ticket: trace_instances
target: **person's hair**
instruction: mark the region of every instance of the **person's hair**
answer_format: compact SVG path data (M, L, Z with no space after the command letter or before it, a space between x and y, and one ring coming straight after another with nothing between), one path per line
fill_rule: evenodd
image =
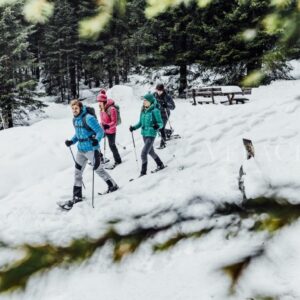
M160 91L164 91L164 84L160 84L162 83L156 85L156 90Z
M83 106L82 102L77 99L75 99L70 102L71 107L76 106L77 106L81 109Z

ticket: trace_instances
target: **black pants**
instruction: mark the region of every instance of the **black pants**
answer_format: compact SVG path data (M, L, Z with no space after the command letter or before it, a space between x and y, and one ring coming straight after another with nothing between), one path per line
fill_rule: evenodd
M144 143L144 147L143 147L141 155L142 163L143 164L147 163L147 159L148 153L155 161L158 157L158 156L155 152L153 146L153 145L155 138L153 137L143 137Z
M106 135L108 139L109 146L113 154L114 159L116 163L121 163L122 161L117 148L115 141L116 137L116 133L112 134L106 134Z
M162 118L163 123L163 127L160 129L161 139L164 141L166 141L166 135L165 128L168 121L168 116L166 115L165 114Z

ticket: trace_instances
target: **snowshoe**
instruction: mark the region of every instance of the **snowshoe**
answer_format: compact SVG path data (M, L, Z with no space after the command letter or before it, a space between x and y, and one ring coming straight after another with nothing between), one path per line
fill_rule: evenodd
M110 160L111 159L106 158L102 159L104 158L101 158L101 163L104 164L108 163ZM88 162L88 165L92 166L94 165L90 162Z
M174 134L174 135L169 136L171 137L167 137L167 140L179 139L182 137L178 134Z
M115 162L114 164L105 166L105 169L112 170L118 165L122 163L117 163Z
M65 201L57 202L57 204L61 209L69 211L70 210L71 210L74 204L73 200L67 200L69 201Z
M166 142L163 140L161 140L159 148L158 146L157 149L162 149L166 148Z
M111 160L109 159L105 157L106 158L101 159L101 163L105 164L109 162Z
M166 168L168 166L166 165L161 165L157 166L157 168L151 171L151 173L155 173L160 171Z
M98 195L105 195L109 193L111 193L119 189L119 186L118 185L114 185L116 186L109 187L107 191L102 193L100 192L98 192Z
M128 181L131 182L142 177L148 175L146 174L140 174L139 176L135 178L132 178Z
M69 211L67 210L71 210L74 205L75 204L84 200L83 199L82 197L78 197L76 196L72 199L74 200L69 200L65 201L57 202L57 204L60 208Z

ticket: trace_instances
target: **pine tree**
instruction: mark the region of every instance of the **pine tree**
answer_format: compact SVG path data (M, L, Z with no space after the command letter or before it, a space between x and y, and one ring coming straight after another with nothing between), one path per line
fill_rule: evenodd
M43 64L45 72L44 76L45 76L44 82L47 88L46 90L48 94L60 94L61 101L70 100L78 96L78 89L79 83L78 76L80 61L78 27L78 19L73 5L68 0L64 0L56 3L54 14L47 25L44 34L42 49L41 60Z
M140 61L145 66L158 66L174 65L178 66L180 75L179 84L179 94L187 87L187 66L196 62L197 58L201 55L201 48L195 46L195 32L190 32L196 29L196 35L199 27L201 27L200 14L199 10L195 3L191 5L187 6L181 5L164 13L153 19L149 20L144 24L143 35L144 39L143 44L143 54Z
M13 127L17 116L21 109L25 107L29 107L33 108L40 107L41 103L32 99L30 91L33 89L36 83L33 79L31 71L31 68L33 64L33 57L28 48L28 37L32 30L32 27L25 23L21 14L21 7L19 3L11 6L0 6L0 99L1 119L4 128L8 128Z

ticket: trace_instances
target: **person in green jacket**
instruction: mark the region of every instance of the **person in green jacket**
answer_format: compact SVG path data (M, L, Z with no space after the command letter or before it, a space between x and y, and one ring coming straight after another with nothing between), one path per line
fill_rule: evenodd
M128 127L131 132L140 128L141 128L141 133L143 137L144 142L144 146L141 155L142 165L140 177L146 175L147 171L147 166L148 162L147 158L148 154L156 161L157 167L154 171L158 171L165 168L163 163L155 152L153 146L158 130L163 127L163 123L160 111L157 107L157 101L155 97L150 92L143 97L143 101L144 100L139 122L136 125Z

